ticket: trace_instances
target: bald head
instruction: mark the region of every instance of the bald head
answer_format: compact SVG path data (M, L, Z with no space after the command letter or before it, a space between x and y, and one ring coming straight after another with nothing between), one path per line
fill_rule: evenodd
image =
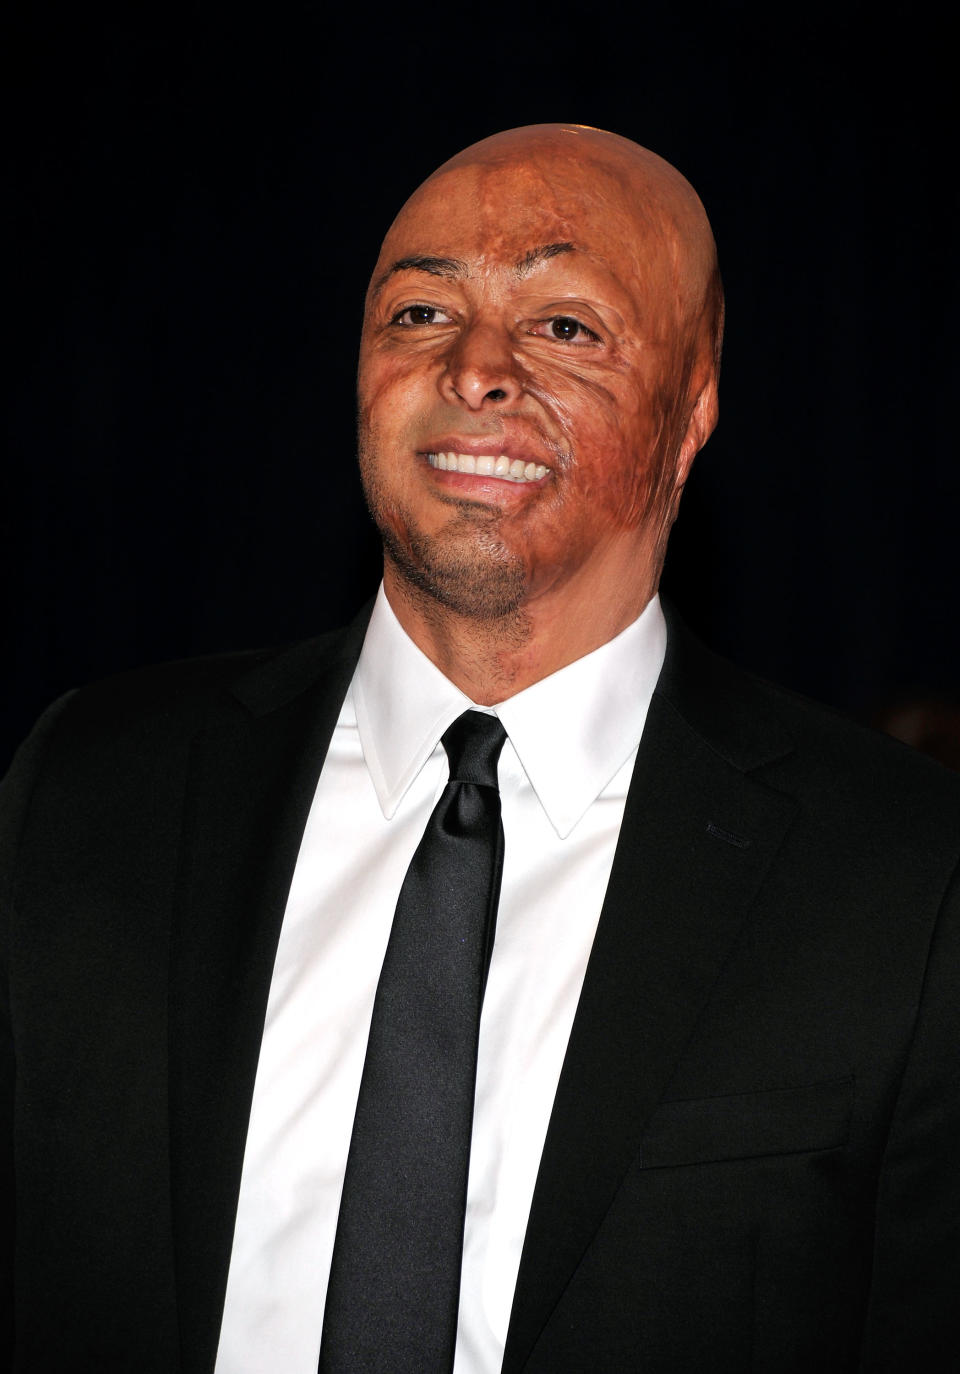
M645 281L647 290L655 289L674 307L676 322L688 340L694 340L719 363L723 323L723 297L714 239L703 205L693 187L677 169L655 153L620 135L587 126L564 124L539 124L502 131L465 148L440 166L406 201L385 239L371 285L376 285L389 262L398 231L402 235L412 221L427 219L446 196L460 201L465 196L479 209L489 203L495 219L518 214L522 205L507 189L524 183L541 207L551 206L574 245L594 227L607 227L624 268Z

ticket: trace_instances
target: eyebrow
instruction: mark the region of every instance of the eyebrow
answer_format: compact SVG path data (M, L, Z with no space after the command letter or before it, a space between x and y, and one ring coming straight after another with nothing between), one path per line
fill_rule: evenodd
M428 255L413 255L397 260L378 278L373 287L373 295L378 294L392 275L406 271L421 271L431 275L449 279L463 278L469 275L469 265L461 260ZM523 278L542 262L561 254L576 251L573 242L557 242L538 246L529 250L515 265L515 272L518 278Z
M468 265L461 260L425 255L415 255L398 259L378 278L372 290L375 296L383 287L391 276L397 273L411 270L420 271L443 278L458 278L468 275Z
M541 245L528 251L522 259L515 266L516 275L520 278L527 276L533 269L541 263L558 255L575 251L575 246L572 242L566 241Z

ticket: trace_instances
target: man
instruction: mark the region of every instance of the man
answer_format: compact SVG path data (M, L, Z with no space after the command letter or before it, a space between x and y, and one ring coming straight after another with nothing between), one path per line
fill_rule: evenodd
M720 663L664 618L655 594L667 537L692 460L716 423L721 297L712 238L699 200L677 171L629 141L585 127L539 126L489 138L445 164L408 202L388 234L367 295L359 378L361 475L385 548L384 584L369 621L295 650L175 666L89 690L52 709L22 753L4 793L6 1056L16 1179L15 1369L282 1371L447 1368L463 1371L899 1371L955 1368L960 1227L956 873L960 798L955 780L921 759ZM503 813L502 888L467 1090L447 1063L400 1065L371 1085L379 1054L407 1048L407 1025L384 1010L408 883L457 772L448 743L470 709L507 732L493 779L469 784ZM475 1095L470 1139L429 1142L464 1178L455 1261L417 1290L421 1234L447 1206L431 1193L430 1157L390 1171L390 1151L416 1149L421 1128L402 1136L407 1099ZM410 1005L436 976L437 937L405 961ZM468 864L445 885L470 906Z

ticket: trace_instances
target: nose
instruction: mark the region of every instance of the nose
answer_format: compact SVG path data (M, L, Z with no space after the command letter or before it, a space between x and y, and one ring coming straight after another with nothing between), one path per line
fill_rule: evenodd
M440 381L440 388L445 399L458 401L471 410L480 410L489 406L497 407L517 402L523 393L522 374L514 356L508 331L494 322L477 322L471 324L458 336Z

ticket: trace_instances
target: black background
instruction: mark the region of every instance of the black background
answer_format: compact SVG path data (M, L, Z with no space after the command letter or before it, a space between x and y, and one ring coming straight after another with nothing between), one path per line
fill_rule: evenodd
M718 6L712 10L491 8L334 12L314 3L231 11L214 6L59 11L15 4L4 46L5 88L11 93L12 359L7 368L10 442L2 514L6 665L0 763L43 705L68 686L154 660L289 640L341 623L377 584L377 541L364 513L353 461L354 375L362 293L385 228L410 189L456 149L501 127L554 119L596 124L637 139L676 163L699 190L716 229L729 305L719 430L698 460L671 549L665 583L689 621L713 645L764 674L862 716L907 693L960 698L960 651L956 637L958 472L955 454L958 259L953 44L923 8Z

